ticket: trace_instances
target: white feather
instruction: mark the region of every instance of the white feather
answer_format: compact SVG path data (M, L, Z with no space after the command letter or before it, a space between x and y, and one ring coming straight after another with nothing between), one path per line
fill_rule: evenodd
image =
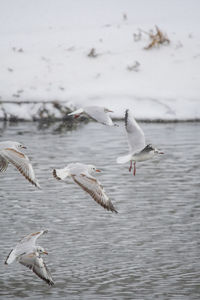
M70 177L70 175L67 168L62 168L64 169L54 169L53 174L55 178L59 180L63 180L67 178L69 175Z
M132 155L130 154L123 156L117 158L117 162L118 164L122 164L128 162L132 159Z

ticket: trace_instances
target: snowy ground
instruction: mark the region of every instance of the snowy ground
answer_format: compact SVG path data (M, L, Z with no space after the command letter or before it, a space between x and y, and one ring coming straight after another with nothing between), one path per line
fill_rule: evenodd
M105 106L115 111L114 117L123 117L125 108L132 109L136 118L150 120L160 119L165 120L189 120L200 119L200 20L199 16L200 6L200 1L196 0L162 0L142 0L138 1L130 0L87 0L81 1L57 0L0 0L0 55L1 59L0 68L0 101L39 101L57 101L76 106L95 105ZM149 44L149 37L144 33L139 41L135 41L133 34L138 32L138 28L148 31L153 28L156 23L170 40L170 44L147 50L143 48ZM23 116L27 119L31 119L33 114L32 105L19 105L0 103L0 118L7 113ZM87 57L92 48L95 48L96 57ZM140 62L138 68L132 68L136 62Z

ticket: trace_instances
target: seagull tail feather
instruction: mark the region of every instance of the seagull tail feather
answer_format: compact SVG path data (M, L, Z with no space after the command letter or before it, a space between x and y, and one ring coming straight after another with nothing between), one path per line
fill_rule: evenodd
M64 180L68 175L69 177L69 174L65 168L63 169L54 169L53 172L53 176L58 180Z

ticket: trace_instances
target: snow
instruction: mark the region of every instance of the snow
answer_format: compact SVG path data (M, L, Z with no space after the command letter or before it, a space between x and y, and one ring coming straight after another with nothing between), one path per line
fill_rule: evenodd
M82 1L58 0L0 0L0 59L0 119L2 114L1 108L12 114L29 119L33 117L32 105L23 104L16 106L11 102L39 102L58 101L65 106L70 102L76 107L91 105L105 106L115 111L114 117L123 118L126 107L133 110L135 117L142 120L191 120L200 119L200 20L199 16L200 4L199 0L150 0L142 0L138 1L130 0L86 0ZM154 29L156 24L170 38L170 44L147 50L143 48L149 44L149 37L144 32L140 41L134 41L133 34L138 32L138 28L147 31ZM97 57L87 57L92 48L96 51ZM129 70L138 61L138 69ZM1 104L5 101L10 101L10 104Z

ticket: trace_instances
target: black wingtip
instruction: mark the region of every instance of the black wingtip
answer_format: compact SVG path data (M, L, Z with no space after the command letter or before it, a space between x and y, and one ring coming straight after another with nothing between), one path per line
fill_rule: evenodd
M106 208L113 213L113 212L117 214L118 214L118 211L117 211L112 203L110 203L109 207Z
M125 114L125 127L127 127L128 119L128 117L129 109L126 109Z
M105 209L108 211L110 211L110 212L118 214L118 211L114 208L113 204L112 206L104 206L102 205L104 208Z
M115 208L111 211L113 212L117 214L118 214L118 212Z
M52 175L53 173L53 175L57 180L61 180L61 178L57 176L56 169L53 169Z
M54 286L55 283L51 280L46 280L46 281L49 285L50 286Z
M6 265L8 265L7 261L10 255L13 250L12 248L11 250L7 256L7 257L4 263Z
M33 184L40 190L42 190L42 189L39 183L37 182Z

